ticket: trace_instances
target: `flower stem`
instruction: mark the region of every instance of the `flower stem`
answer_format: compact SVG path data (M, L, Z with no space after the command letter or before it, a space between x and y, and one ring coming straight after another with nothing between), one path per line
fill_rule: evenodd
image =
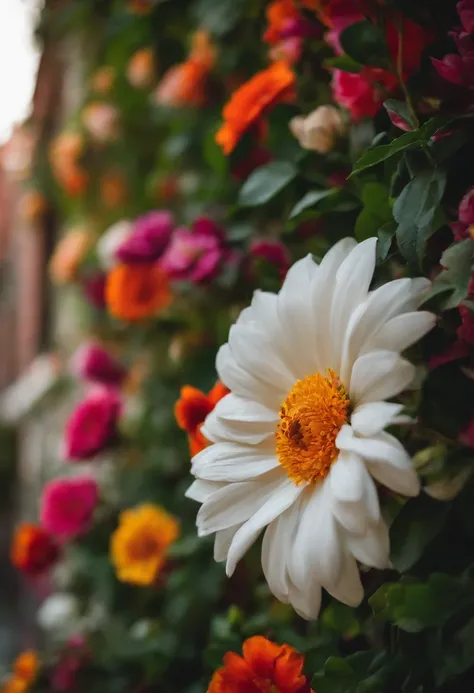
M418 129L420 125L414 106L412 99L403 77L403 59L404 35L402 23L397 21L398 45L398 51L396 65L396 72L400 86L403 92L410 115L415 126Z

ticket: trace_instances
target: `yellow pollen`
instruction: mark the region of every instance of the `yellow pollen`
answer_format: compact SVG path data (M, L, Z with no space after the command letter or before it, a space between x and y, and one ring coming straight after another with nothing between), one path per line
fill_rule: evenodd
M282 404L280 410L280 420L276 433L276 450L278 459L292 481L297 485L305 483L317 483L326 477L338 454L335 441L340 429L347 421L350 401L340 380L332 370L328 370L326 376L318 373L297 381Z

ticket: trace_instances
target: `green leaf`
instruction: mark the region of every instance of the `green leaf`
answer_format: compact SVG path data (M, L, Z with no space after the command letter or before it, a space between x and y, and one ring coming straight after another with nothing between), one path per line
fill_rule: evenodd
M353 170L349 177L353 176L384 161L389 158L407 149L422 147L436 130L440 122L436 119L431 119L419 129L412 132L408 132L395 139L389 144L376 147L370 149L361 156L354 165Z
M473 264L474 242L469 238L451 245L444 253L441 258L440 263L444 269L438 276L433 284L432 289L426 300L443 291L450 291L451 295L443 306L445 310L456 307L464 300L468 293L468 287L471 279Z
M362 200L364 207L359 216L356 222L355 229L355 235L358 241L362 241L372 236L376 236L379 229L386 223L392 220L392 215L388 190L383 184L370 182L365 184L362 193Z
M396 230L396 225L393 220L383 225L378 231L377 257L378 261L383 262L387 257L391 247L392 243Z
M411 127L412 129L416 129L416 124L410 111L406 103L395 99L389 99L383 103L384 107L388 113L388 114L393 113L401 119L405 123Z
M314 675L312 681L312 688L320 693L347 693L355 688L357 681L355 673L350 664L344 659L340 657L329 657L325 664L324 672L320 673Z
M395 519L390 529L391 545L391 560L394 568L400 572L404 572L410 569L421 557L424 551L439 532L445 524L450 508L449 504L436 501L425 495L420 496L407 502Z
M337 57L328 59L324 61L323 66L328 69L338 69L345 72L354 73L359 73L363 66L362 64L352 58L348 55L337 56Z
M474 586L472 572L468 570L458 577L439 573L432 574L426 582L409 582L405 581L384 584L369 600L375 615L380 620L389 622L408 632L415 633L430 627L441 626L456 613L461 613L467 608L474 604Z
M296 217L306 210L314 206L322 200L334 195L338 192L338 188L332 188L328 189L311 191L305 194L293 208L290 213L289 218L292 219Z
M350 25L340 34L340 42L344 52L352 59L364 65L369 65L379 67L386 67L390 65L391 59L385 37L382 31L371 22L363 20Z
M249 207L256 207L264 204L274 197L296 177L297 171L294 165L288 162L282 161L276 161L270 163L255 170L246 181L240 191L239 198L239 205Z
M398 223L397 234L398 245L401 253L410 264L417 265L423 256L427 239L439 226L440 218L436 214L446 186L446 172L441 169L430 169L422 172L413 178L403 190L397 199L393 207L393 216Z
M448 680L465 672L474 666L474 618L471 618L465 626L445 643L442 650L442 657L436 662L434 671L436 683L441 686Z

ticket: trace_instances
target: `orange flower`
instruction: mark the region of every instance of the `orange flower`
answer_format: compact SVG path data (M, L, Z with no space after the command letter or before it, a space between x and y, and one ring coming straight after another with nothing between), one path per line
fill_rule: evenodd
M266 11L268 26L263 37L264 41L268 43L275 44L279 42L286 27L291 20L300 20L301 16L293 0L273 0L268 5Z
M96 71L93 76L91 82L92 89L99 94L104 95L108 94L112 88L115 80L115 71L114 67L110 66L104 66Z
M119 519L119 525L111 536L110 545L110 556L116 571L117 578L122 582L144 586L153 584L156 580L166 561L167 548L176 540L180 532L178 521L161 507L148 503L133 509L126 510L121 513Z
M224 107L223 112L224 123L216 135L216 141L222 148L225 154L230 154L233 150L244 133L261 118L264 112L278 103L294 99L295 75L285 61L279 61L257 74L239 88Z
M37 190L30 190L23 195L20 201L20 214L22 219L29 224L34 224L40 221L43 217L47 209L47 203L43 194Z
M206 693L277 693L313 693L306 678L302 673L304 661L304 656L287 644L280 646L261 636L254 636L243 642L243 657L231 652L227 652L224 657L224 666L215 672Z
M127 183L124 175L119 171L112 171L104 175L100 181L100 197L103 204L110 209L116 208L124 203L127 197Z
M0 689L0 693L26 693L28 688L28 684L24 681L13 676L8 678L6 682L2 685Z
M59 242L56 247L50 262L49 269L52 280L59 285L73 281L76 277L79 268L92 243L92 237L88 229L84 227L78 227L70 230Z
M162 78L155 92L155 99L160 105L179 106L198 106L204 104L206 93L206 79L215 62L215 49L207 32L199 30L193 37L191 51L187 60L170 68Z
M126 71L127 78L131 85L136 88L144 88L150 86L153 82L155 78L155 63L153 51L149 48L145 48L136 52L131 58L127 66Z
M175 415L178 425L187 432L189 443L191 456L193 456L209 445L209 441L204 436L200 430L207 416L214 408L219 400L230 392L219 380L207 395L198 389L188 385L181 388L181 396L175 406Z
M155 4L155 0L130 0L129 3L130 10L136 14L145 15L151 12Z
M142 263L133 265L125 264L119 264L108 274L107 279L105 293L106 302L110 313L118 319L128 321L135 321L155 316L169 305L172 299L167 278L156 263Z
M47 532L42 528L30 523L22 523L16 529L13 538L10 554L10 558L12 563L17 569L30 576L34 577L44 572L52 566L58 560L60 553L59 547Z
M32 650L27 650L20 654L15 661L13 667L14 676L28 684L30 684L36 677L39 667L39 661L36 652Z
M88 174L79 164L79 160L83 154L84 142L82 134L74 131L65 131L55 138L50 147L49 152L49 157L52 169L55 176L62 187L72 196L76 196L82 194L86 189L88 182Z

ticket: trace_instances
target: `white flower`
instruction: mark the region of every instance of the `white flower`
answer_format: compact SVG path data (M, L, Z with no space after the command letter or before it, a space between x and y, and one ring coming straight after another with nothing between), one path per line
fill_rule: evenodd
M289 126L292 133L298 140L302 148L309 150L317 151L322 154L326 154L333 150L339 137L345 133L346 127L341 112L333 106L320 106L307 116L295 116L290 122Z
M97 244L96 249L100 264L104 270L111 270L117 263L116 252L125 240L132 234L133 228L133 224L127 220L121 220L108 228L100 238Z
M357 605L364 596L357 563L384 569L389 563L389 531L382 517L374 480L403 495L416 496L421 488L409 456L398 440L383 429L397 422L403 406L385 401L410 386L416 369L399 354L433 327L434 315L415 311L430 283L424 279L397 279L369 292L375 264L376 238L359 244L348 238L333 246L318 267L309 255L291 268L279 295L256 291L251 306L243 311L217 355L217 374L232 393L222 399L205 421L202 432L213 443L193 458L192 472L196 479L186 494L202 504L196 520L200 537L215 533L215 560L225 560L228 575L266 526L262 547L262 566L271 591L283 602L289 603L306 619L318 617L322 587L345 604Z
M67 636L67 634L71 632L75 629L79 615L79 607L77 599L72 594L62 593L58 593L50 596L42 603L38 611L37 618L39 624L45 631L55 631L55 633Z

